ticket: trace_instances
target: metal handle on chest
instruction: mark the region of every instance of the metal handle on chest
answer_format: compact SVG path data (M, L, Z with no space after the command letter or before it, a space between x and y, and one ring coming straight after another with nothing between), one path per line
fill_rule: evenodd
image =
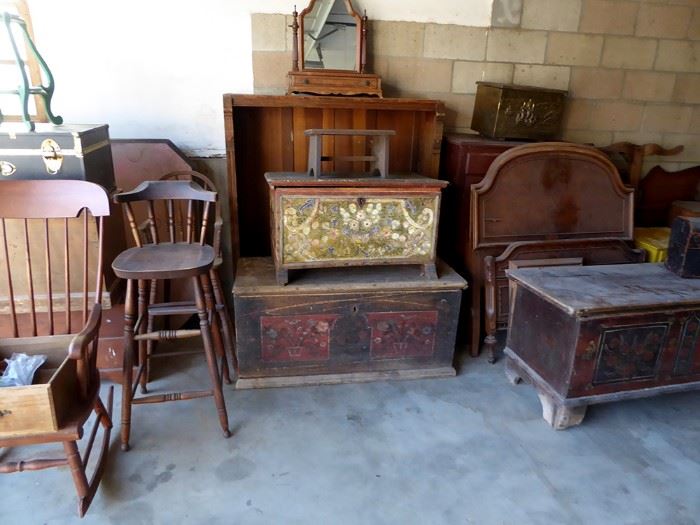
M64 158L59 145L55 140L49 138L42 141L41 146L42 157L48 174L54 175L58 173L62 166L63 158Z

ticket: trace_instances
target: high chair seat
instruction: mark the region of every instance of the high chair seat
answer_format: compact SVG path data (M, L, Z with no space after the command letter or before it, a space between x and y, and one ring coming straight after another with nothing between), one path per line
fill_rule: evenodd
M211 246L185 243L160 243L131 248L119 254L112 263L112 268L117 276L124 279L170 279L188 277L206 272L214 265L215 253Z

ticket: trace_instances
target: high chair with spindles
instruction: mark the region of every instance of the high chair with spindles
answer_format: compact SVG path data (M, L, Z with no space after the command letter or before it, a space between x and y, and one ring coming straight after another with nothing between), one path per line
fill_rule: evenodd
M224 358L222 362L222 377L225 383L231 383L228 361L228 354L232 359L234 370L238 369L234 341L235 337L233 323L228 309L221 282L219 271L223 263L221 240L223 221L219 205L212 213L214 219L210 243L214 249L216 256L214 263L209 272L209 279L202 279L202 285L206 303L210 313L210 319L214 345L218 355ZM169 180L192 181L206 190L216 192L216 187L210 179L201 173L190 170L181 170L167 173L160 178L161 181ZM144 372L140 378L141 392L146 393L149 375L148 356L152 354L156 341L148 340L145 344L139 343L139 360L146 363ZM170 300L172 283L167 280L159 290L158 281L151 281L149 288L149 304L155 303L160 292L166 302ZM173 215L172 220L177 224L185 214L184 205L181 201L179 208L175 203L171 211ZM140 223L140 234L150 241L150 223L148 219ZM158 233L159 237L167 237L166 224L161 219ZM148 315L147 331L153 331L155 320L154 316ZM184 290L178 295L184 295Z
M217 355L213 341L204 287L211 288L210 271L215 262L216 252L207 242L211 237L211 216L216 205L217 194L189 181L146 181L131 191L114 195L115 202L123 203L136 246L123 252L114 259L112 266L116 276L127 280L125 307L125 344L122 392L121 443L122 451L130 448L131 409L133 404L156 403L213 396L224 436L229 438L228 419L222 388L222 379L226 365L226 355ZM136 396L136 391L152 359L179 356L186 352L160 352L148 355L143 342L182 339L201 335L213 390L203 390ZM150 304L148 288L160 280L190 279L195 300L189 302L169 302ZM198 314L200 329L153 330L153 324L148 322L151 317ZM134 209L137 204L146 207L148 235L141 235ZM140 344L138 369L134 380L132 368L135 342ZM160 242L162 230L167 232L167 241ZM156 206L165 208L165 214L157 213ZM159 226L158 219L163 214L166 222Z

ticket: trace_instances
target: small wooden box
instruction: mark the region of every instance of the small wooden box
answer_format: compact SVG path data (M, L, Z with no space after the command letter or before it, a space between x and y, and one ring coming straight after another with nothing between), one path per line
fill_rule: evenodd
M0 359L9 358L13 352L20 352L32 355L39 354L47 354L47 361L36 371L33 385L0 388L0 437L10 437L17 435L39 434L57 431L65 421L77 396L76 361L68 358L67 351L72 335L6 340L1 340Z
M462 290L467 283L450 268L439 261L440 279L423 280L415 267L363 267L352 272L339 268L327 268L303 272L287 287L277 284L271 258L241 258L239 262L233 291L236 328L236 348L239 366L238 388L302 385L392 379L454 376L453 357Z
M674 221L671 230L666 267L681 277L688 278L700 278L700 218L682 217L677 217Z
M266 173L265 177L270 188L272 251L279 284L285 284L288 279L287 273L290 269L399 264L423 265L426 274L435 278L435 258L441 190L448 182L415 175L389 175L385 177L316 177L295 173Z
M511 308L510 323L505 352L508 357L506 367L511 380L522 378L533 382L542 403L543 416L554 428L563 429L581 422L588 405L593 404L698 389L700 383L700 280L686 280L665 269L662 264L622 264L579 267L555 267L544 269L522 269L508 272L516 289Z
M567 93L566 91L528 86L478 81L471 128L486 137L502 139L521 139L544 140L557 138L560 132Z

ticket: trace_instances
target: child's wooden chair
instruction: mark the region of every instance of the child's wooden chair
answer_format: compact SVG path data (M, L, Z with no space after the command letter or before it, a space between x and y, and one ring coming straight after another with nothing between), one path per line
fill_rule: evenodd
M226 355L216 355L209 317L214 310L207 308L203 282L211 290L210 272L216 261L216 251L206 242L210 237L211 213L216 206L217 194L203 189L193 182L181 180L145 181L133 190L115 195L113 200L124 205L135 245L118 255L111 264L117 276L127 281L124 325L125 345L122 388L121 423L121 449L127 451L130 447L131 413L132 405L186 400L210 396L214 398L220 425L226 438L230 437L227 412L222 388L222 378L227 367ZM180 339L201 336L213 389L182 391L136 396L137 387L147 391L143 378L150 361L156 358L171 358L202 351L159 352L148 354L146 342ZM149 304L150 293L148 288L158 281L188 279L193 291L192 300ZM154 330L150 318L194 314L199 317L199 329ZM149 235L144 239L136 220L135 209L137 205L147 210ZM139 365L134 380L132 362L136 344L139 348ZM159 228L156 206L165 206L167 212L160 222L165 228ZM186 214L178 220L179 201L183 201ZM166 240L161 242L160 229L167 229Z
M69 465L78 496L78 513L82 517L93 499L105 467L111 427L112 388L109 390L107 408L100 399L100 380L96 364L97 338L101 319L103 218L109 214L109 199L104 189L93 183L71 180L16 180L0 182L0 230L2 237L0 248L0 309L4 335L0 340L0 358L8 357L14 352L47 355L47 361L37 372L31 386L0 387L0 448L56 442L63 443L65 457L0 463L0 473L10 473ZM88 479L86 470L100 425L103 429L102 443L92 476ZM83 428L93 411L96 415L82 457L77 443L83 436ZM88 256L90 243L98 243L97 260L91 261ZM89 221L98 220L97 239L89 234ZM96 281L94 292L90 292L92 278Z

